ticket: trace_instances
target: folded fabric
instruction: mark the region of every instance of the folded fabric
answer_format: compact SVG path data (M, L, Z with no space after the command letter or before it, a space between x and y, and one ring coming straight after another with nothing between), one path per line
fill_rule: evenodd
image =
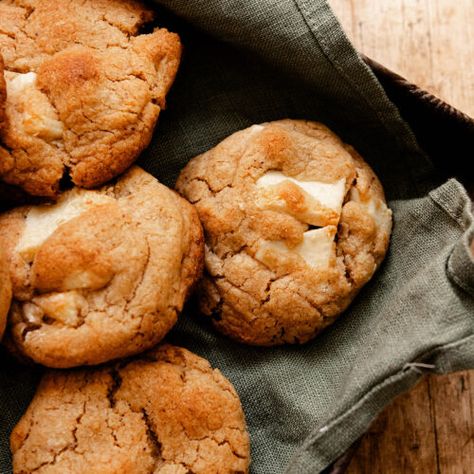
M185 50L184 60L152 144L138 163L165 183L172 186L180 169L194 156L210 148L227 135L255 123L282 118L304 118L324 122L362 154L381 179L394 214L394 229L390 250L382 267L341 318L312 342L299 347L258 348L239 345L214 332L199 316L190 302L169 340L209 359L235 385L242 402L252 438L252 473L319 473L346 450L365 430L379 411L397 395L416 383L426 370L445 372L474 367L474 262L468 246L474 236L474 222L468 195L456 180L443 181L429 159L418 147L414 136L378 82L349 43L325 0L252 0L245 2L230 0L159 0L162 24L181 35ZM4 365L0 371L0 473L10 472L8 434L31 398L40 369Z

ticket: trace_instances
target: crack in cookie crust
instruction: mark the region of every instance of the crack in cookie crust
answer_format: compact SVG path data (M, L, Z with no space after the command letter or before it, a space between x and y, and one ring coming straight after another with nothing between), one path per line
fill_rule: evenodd
M329 129L319 123L291 120L283 120L254 126L234 134L207 152L193 159L181 173L176 186L178 191L196 206L205 232L205 275L200 286L200 306L203 313L212 317L215 327L231 337L245 343L263 345L306 342L334 320L349 304L363 285L370 279L386 253L391 229L391 213L386 206L382 187L371 169L351 147L342 143Z
M7 96L2 128L2 83L4 76L0 67L0 178L8 183L22 187L31 194L52 197L57 195L61 178L68 173L76 185L88 188L100 185L124 171L148 144L159 114L165 106L165 98L177 72L181 53L180 37L163 29L156 29L150 34L138 34L141 27L153 20L154 14L137 0L69 0L61 3L61 9L49 1L0 0L0 50L4 58ZM23 100L14 93L13 82L30 77L29 95L34 99Z
M10 311L8 336L22 354L50 367L68 367L85 364L95 364L140 352L158 343L174 324L188 294L201 273L203 256L203 236L197 213L190 204L138 167L134 167L115 183L94 191L74 189L63 194L57 204L19 208L0 216L0 245L6 249L13 286L13 303Z
M141 357L104 368L66 372L52 371L44 377L28 410L13 431L11 437L14 472L59 472L80 473L85 472L145 474L193 473L197 474L222 473L247 473L249 464L249 438L241 405L237 394L232 386L217 369L212 369L207 361L180 347L165 345L152 350Z

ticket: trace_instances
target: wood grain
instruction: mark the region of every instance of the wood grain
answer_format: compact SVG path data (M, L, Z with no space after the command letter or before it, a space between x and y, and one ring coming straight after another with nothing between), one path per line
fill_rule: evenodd
M358 50L470 115L474 118L474 0L328 0ZM394 474L417 473L474 474L474 370L444 376L432 376L424 380L410 392L400 397L379 416L363 439L348 469L348 474Z
M460 109L474 118L474 0L331 0L329 1L350 39L360 51Z
M406 395L396 399L389 409L385 410L373 424L363 439L358 450L354 456L347 473L382 473L393 474L417 472L435 473L437 469L436 448L436 436L432 418L430 417L429 382L425 379Z

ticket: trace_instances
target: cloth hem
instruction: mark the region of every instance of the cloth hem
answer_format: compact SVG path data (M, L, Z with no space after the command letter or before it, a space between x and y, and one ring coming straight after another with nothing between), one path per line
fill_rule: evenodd
M454 246L447 260L446 267L446 272L450 280L469 294L474 297L474 257L469 246L474 238L474 217L471 210L471 202L469 197L463 186L455 179L451 179L428 195L435 203L439 207L451 217L464 232L460 240Z
M328 438L341 423L346 422L348 417L353 418L363 410L367 403L371 402L381 393L383 394L383 389L394 385L398 385L398 394L412 387L417 382L427 373L436 372L436 366L429 364L439 356L441 361L446 352L459 351L465 347L470 348L471 352L474 345L474 333L461 339L435 348L417 358L414 362L407 364L395 373L385 378L365 393L354 405L325 426L316 428L306 439L301 447L294 456L292 460L291 467L286 470L284 474L315 472L314 470L308 471L304 465L304 456L308 455L313 458L316 456L307 453L321 439ZM324 465L313 465L319 472L324 469L345 452L349 445L344 445L331 454L331 459L327 458L323 460ZM384 407L383 403L377 412L368 421L368 425ZM458 371L464 368L459 366ZM405 381L408 385L403 385ZM363 429L361 435L366 430Z

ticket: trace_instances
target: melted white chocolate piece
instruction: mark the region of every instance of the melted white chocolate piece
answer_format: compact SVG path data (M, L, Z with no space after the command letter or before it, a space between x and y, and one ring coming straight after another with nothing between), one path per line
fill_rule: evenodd
M378 228L383 229L390 233L391 218L392 212L387 206L384 201L378 198L368 197L363 198L359 192L356 188L352 188L350 192L350 199L362 205L366 210L368 214L372 216Z
M335 244L334 240L337 230L336 226L328 226L323 228L310 230L303 233L303 241L295 247L289 248L284 241L262 241L254 258L271 267L275 261L278 261L278 255L296 254L304 260L310 267L320 269L329 267L335 255Z
M253 136L257 134L263 130L264 128L264 126L256 124L257 125L252 125L248 130L249 134L247 135L252 136Z
M111 202L113 199L106 195L93 191L76 188L61 195L57 203L50 205L43 205L32 207L26 216L24 229L20 239L17 245L16 250L25 260L31 262L39 248L56 229L64 223L78 216L95 205Z
M52 141L61 138L64 130L63 124L60 120L54 108L49 101L46 95L36 88L36 74L32 72L23 74L6 71L5 76L7 88L7 101L12 107L12 124L20 127L24 133L32 136L36 136L48 141Z
M105 271L104 270L99 274L93 271L85 270L73 273L64 279L62 287L66 290L72 290L83 289L96 290L104 287L112 279L114 275L112 271Z
M72 291L71 292L59 293L54 293L34 298L33 303L42 309L44 315L57 321L59 321L66 325L73 326L77 325L80 319L81 311L87 303L83 296L76 292Z
M7 71L5 74L8 95L15 95L19 94L23 92L27 89L35 86L36 80L36 74L32 72L22 74L20 73L15 73Z
M256 181L256 185L260 190L257 202L258 207L286 212L306 223L317 226L336 225L339 221L345 190L345 178L333 183L325 183L317 181L302 181L289 177L278 171L269 171Z

